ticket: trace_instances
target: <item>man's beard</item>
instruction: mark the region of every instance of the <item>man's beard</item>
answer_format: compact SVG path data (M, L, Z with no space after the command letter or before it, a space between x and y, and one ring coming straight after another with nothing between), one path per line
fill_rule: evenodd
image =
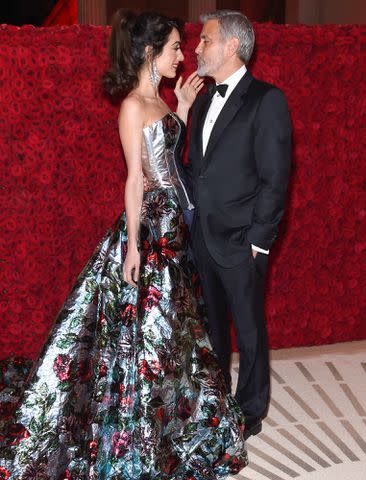
M207 74L207 67L205 63L201 60L200 62L198 59L197 74L200 76L206 76Z
M214 75L217 70L222 66L224 62L223 57L223 50L222 53L222 57L217 59L216 60L215 62L207 63L205 62L201 59L197 58L197 74L200 76L210 76Z

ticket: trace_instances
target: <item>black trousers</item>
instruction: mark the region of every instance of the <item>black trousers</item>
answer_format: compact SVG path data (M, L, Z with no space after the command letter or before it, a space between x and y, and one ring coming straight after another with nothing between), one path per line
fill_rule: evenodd
M209 336L229 388L231 387L230 363L231 351L230 333L228 315L230 310L233 319L240 356L240 360L238 384L235 396L245 416L248 423L264 416L268 407L270 385L267 334L264 316L264 290L268 256L259 252L254 260L252 256L239 265L232 268L226 268L217 264L211 256L206 247L198 218L196 218L191 233L192 246L196 265L200 276L204 298L208 312Z

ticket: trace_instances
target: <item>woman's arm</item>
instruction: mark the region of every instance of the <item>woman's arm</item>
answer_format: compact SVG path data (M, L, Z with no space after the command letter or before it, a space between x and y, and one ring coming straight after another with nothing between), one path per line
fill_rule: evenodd
M137 281L139 276L140 260L140 254L138 250L138 245L140 218L143 194L143 178L141 158L141 152L143 121L143 106L140 100L135 97L128 97L123 102L121 106L118 122L119 128L119 133L127 165L128 173L125 188L125 208L127 221L128 243L127 255L124 263L123 270L124 280L133 286L137 286Z

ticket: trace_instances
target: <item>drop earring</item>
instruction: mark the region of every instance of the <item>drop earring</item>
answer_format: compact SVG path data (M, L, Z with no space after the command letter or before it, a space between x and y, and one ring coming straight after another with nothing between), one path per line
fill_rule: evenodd
M156 59L153 59L151 63L150 76L150 81L152 85L154 88L155 89L157 88L160 78L160 76L158 72L156 63Z

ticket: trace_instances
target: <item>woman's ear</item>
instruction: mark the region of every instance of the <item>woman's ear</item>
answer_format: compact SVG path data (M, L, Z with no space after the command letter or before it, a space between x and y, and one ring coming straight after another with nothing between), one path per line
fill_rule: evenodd
M153 47L150 45L146 45L145 48L145 58L148 60L152 58L153 51Z

